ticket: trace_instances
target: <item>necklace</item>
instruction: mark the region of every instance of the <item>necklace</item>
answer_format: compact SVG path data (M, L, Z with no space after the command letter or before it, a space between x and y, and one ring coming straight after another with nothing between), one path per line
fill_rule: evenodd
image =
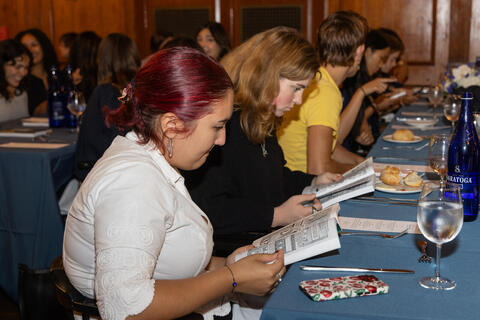
M268 154L268 153L265 146L265 142L261 143L262 154L265 159L266 157Z

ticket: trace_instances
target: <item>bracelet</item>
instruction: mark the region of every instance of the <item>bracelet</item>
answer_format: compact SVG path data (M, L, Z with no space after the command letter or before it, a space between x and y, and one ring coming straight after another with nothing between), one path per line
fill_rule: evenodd
M234 277L233 270L232 272L231 268L227 265L224 266L230 271L232 278L232 290L231 292L232 294L237 286L237 283Z
M362 86L361 85L360 89L363 93L365 98L366 97L368 96Z

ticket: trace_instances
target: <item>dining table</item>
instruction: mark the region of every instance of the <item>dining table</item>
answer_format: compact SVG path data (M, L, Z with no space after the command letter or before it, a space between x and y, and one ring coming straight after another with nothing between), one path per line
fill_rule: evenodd
M66 128L55 128L49 130L47 135L39 136L34 138L12 137L0 137L0 287L13 301L17 301L18 289L18 264L23 264L32 269L46 269L54 259L61 254L63 241L64 223L59 211L58 198L63 188L72 177L77 133L73 130ZM16 128L23 126L19 120L0 123L0 130Z
M426 276L433 276L435 271L435 245L428 241L427 254L432 257L431 263L418 262L422 254L419 242L426 240L420 232L414 232L395 239L370 236L352 235L340 236L340 248L290 265L281 282L264 306L261 316L262 320L323 319L333 320L350 319L479 319L480 304L475 301L480 295L480 274L478 270L480 257L480 218L473 222L466 222L458 235L453 241L443 244L440 270L442 276L456 281L456 288L449 291L440 291L423 288L418 283L419 279ZM407 115L432 115L432 108L421 102L404 106L398 111L396 116L388 125L369 153L373 158L375 165L386 164L417 170L422 167L426 173L420 172L432 180L439 179L428 167L428 143L430 135L450 132L450 125L437 111L438 121L434 126L421 128L410 127L414 134L422 139L416 143L402 144L386 141L385 137L392 134L395 130L406 126L401 118ZM405 194L376 191L368 196L369 200L354 198L340 203L339 220L342 227L342 219L357 221L385 221L391 223L417 223L417 201L421 192ZM312 300L299 287L300 281L340 277L351 275L374 275L389 286L389 291L385 294L316 302ZM304 265L338 267L384 268L411 270L415 273L383 273L328 271L304 271L299 267ZM393 198L406 200L404 202L389 200ZM350 224L349 229L356 230L355 226ZM408 145L412 148L400 147Z

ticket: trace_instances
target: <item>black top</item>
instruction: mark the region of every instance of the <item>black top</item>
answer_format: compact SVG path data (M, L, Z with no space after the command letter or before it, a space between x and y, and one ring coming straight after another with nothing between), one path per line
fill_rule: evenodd
M111 108L118 108L119 104L118 98L120 94L119 90L111 84L102 84L95 88L88 102L87 107L82 117L81 125L76 148L74 175L78 180L83 181L97 160L103 155L104 151L108 148L115 137L119 133L114 127L108 128L105 123L105 118L102 110L104 106Z
M28 78L28 86L27 91L29 115L33 115L34 111L39 104L47 100L48 95L47 88L45 88L43 81L39 78L29 73Z
M250 231L267 232L271 230L274 208L280 205L293 195L301 193L304 187L310 184L314 176L298 171L292 171L285 166L286 161L277 140L275 133L265 141L265 148L268 153L264 158L261 146L250 142L242 130L240 124L240 111L235 111L227 126L227 135L226 144L222 147L215 147L210 154L206 162L200 169L184 173L186 184L194 201L209 217L213 225L215 234L230 234Z
M360 108L354 123L350 132L342 144L346 148L351 151L365 156L366 154L373 144L369 146L362 146L354 140L360 135L360 127L366 110L371 104L369 98L365 97ZM346 79L343 83L341 92L343 97L343 108L345 108L348 104L358 88L359 88L364 84L376 78L378 75L368 76L364 59L361 64L360 69L354 76ZM378 114L375 112L368 120L375 141L380 135L379 121L380 121ZM374 99L379 96L374 93L370 95Z

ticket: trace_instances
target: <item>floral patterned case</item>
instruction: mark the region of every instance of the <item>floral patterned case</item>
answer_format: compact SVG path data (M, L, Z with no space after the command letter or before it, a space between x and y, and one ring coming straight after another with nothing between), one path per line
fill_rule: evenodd
M299 283L300 288L314 301L321 301L334 300L369 295L387 294L389 290L389 286L378 278L372 275L357 275L355 276L349 276L330 278L303 281Z

